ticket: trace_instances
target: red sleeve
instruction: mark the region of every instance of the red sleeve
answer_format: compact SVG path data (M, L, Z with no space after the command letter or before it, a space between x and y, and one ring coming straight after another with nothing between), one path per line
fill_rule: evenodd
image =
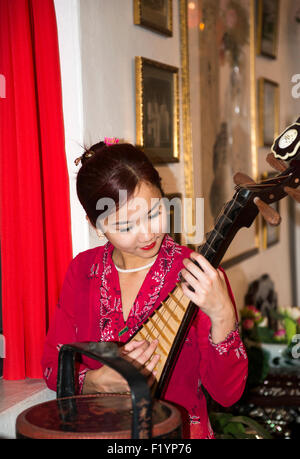
M200 376L203 385L215 401L223 406L231 406L239 400L243 393L245 386L248 373L248 361L246 351L243 343L240 337L238 325L238 316L234 299L229 283L228 279L223 269L229 293L236 311L237 323L236 329L231 332L223 342L217 344L213 344L210 333L211 324L208 316L199 310L196 321L198 344L201 355Z
M70 263L68 267L54 315L51 321L45 342L43 354L41 362L43 371L43 376L48 387L56 392L57 386L58 358L60 347L64 344L69 344L77 341L76 336L75 313L74 309L76 302L76 289L78 276L79 262L78 264L79 256L78 254ZM77 375L76 385L77 393L81 391L85 373L88 369L85 364L80 364L76 367Z

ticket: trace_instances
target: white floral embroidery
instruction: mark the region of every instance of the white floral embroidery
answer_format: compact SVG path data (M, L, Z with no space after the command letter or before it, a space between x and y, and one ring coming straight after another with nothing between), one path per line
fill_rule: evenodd
M245 359L247 359L247 356L245 348L242 342L241 345L236 349L235 350L235 351L237 358L240 358L241 354L244 358Z
M190 424L199 424L201 423L200 418L199 416L191 415L189 415L189 420Z
M234 330L229 333L225 340L220 343L216 344L212 342L211 332L209 335L209 341L210 343L213 347L219 354L219 355L223 355L228 353L230 349L234 349L237 358L239 358L241 353L243 355L246 360L248 358L247 357L245 349L240 337L238 324L236 324L236 326Z

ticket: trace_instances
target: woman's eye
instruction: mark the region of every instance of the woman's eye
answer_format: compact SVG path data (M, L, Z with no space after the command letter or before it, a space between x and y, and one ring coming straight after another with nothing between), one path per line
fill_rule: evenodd
M123 232L128 232L134 227L128 227L126 228L118 231Z
M152 219L156 217L161 214L161 209L159 209L155 214L151 215L149 215L149 218ZM133 226L129 227L123 229L119 229L119 232L128 232L132 230L133 228Z
M161 211L159 210L154 214L149 216L150 219L152 219L156 217L161 214Z

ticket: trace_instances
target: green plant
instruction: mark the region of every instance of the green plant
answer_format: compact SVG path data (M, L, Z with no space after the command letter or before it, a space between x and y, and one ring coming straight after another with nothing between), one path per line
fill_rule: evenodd
M209 415L213 430L217 439L273 439L272 435L263 427L257 422L251 418L246 416L236 416L230 413L212 412Z
M294 336L300 332L300 309L293 307L279 308L278 311L270 311L270 314L277 323L277 330L270 329L265 323L266 319L254 305L247 305L241 310L242 324L242 330L243 338L256 342L267 343L277 343L290 345Z

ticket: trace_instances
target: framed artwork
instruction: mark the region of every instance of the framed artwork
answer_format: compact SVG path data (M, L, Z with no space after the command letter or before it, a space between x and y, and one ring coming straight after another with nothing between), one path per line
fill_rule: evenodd
M155 31L167 36L172 36L173 32L172 9L172 0L134 0L134 23Z
M264 251L279 242L280 238L280 225L276 226L273 226L269 224L266 220L261 217L262 221L262 227L263 247ZM278 174L271 172L267 172L261 175L263 180L274 177ZM273 208L280 214L280 201L278 201L269 205L272 207Z
M179 93L178 68L174 67L142 57L136 57L135 61L136 67L136 128L137 144L142 148L153 164L179 162Z
M182 233L177 230L178 226L177 225L182 223L182 205L181 207L182 199L182 193L173 193L171 194L166 194L165 197L169 200L170 204L168 216L170 226L170 230L168 234L172 237L174 241L181 245L182 245ZM175 219L176 218L177 223L175 226Z
M260 78L258 82L259 88L259 142L260 146L271 147L273 144L275 136L276 138L279 134L279 84L273 81L264 78Z
M257 55L266 56L275 59L277 58L278 38L279 18L280 0L256 0L257 44Z
M200 69L201 124L202 174L202 195L204 199L204 232L207 233L212 230L224 204L233 198L235 190L233 177L236 172L242 172L256 180L257 174L257 142L255 56L255 7L254 0L233 0L221 2L217 0L199 0L200 39ZM244 228L239 231L227 251L222 262L223 268L229 268L259 252L259 228L256 221L250 228Z

